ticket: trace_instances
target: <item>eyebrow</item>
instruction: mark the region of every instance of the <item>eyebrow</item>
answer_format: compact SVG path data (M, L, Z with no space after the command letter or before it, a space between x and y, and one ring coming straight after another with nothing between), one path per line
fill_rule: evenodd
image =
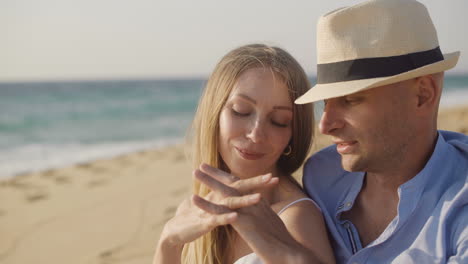
M244 94L243 94L240 93L235 95L243 98L253 103L253 104L257 104L257 101L250 97ZM273 109L278 110L287 110L292 111L292 108L288 106L274 106Z

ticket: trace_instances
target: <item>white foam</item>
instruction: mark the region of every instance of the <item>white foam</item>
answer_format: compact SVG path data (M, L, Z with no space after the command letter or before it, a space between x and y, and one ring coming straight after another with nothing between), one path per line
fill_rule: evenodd
M32 144L0 152L0 179L4 179L18 174L68 166L74 164L90 161L103 158L108 158L127 153L148 149L153 149L175 144L179 143L183 140L179 138L173 138L171 139L149 141L136 141L116 143L103 143L91 145L77 144L56 145L44 144Z

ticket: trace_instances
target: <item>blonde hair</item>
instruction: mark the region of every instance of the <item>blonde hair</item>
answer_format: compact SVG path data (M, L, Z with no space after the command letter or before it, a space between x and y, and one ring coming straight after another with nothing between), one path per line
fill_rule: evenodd
M271 69L288 87L290 99L294 102L297 97L303 94L311 87L304 71L297 61L288 53L282 49L261 44L252 44L239 47L226 54L217 64L207 83L199 103L192 126L192 157L194 169L202 163L206 163L212 166L229 171L218 152L219 128L219 116L237 80L242 73L251 68L262 67ZM289 143L292 151L289 155L281 155L277 163L278 168L286 175L290 175L300 167L305 159L310 149L312 142L314 123L313 108L312 104L302 105L293 104L292 136ZM217 228L196 240L185 245L182 255L182 263L204 263L212 264L225 262L223 252L227 249L226 245L232 240L232 228L227 226ZM209 193L209 189L204 185L194 182L194 193L204 197ZM289 176L293 182L293 177Z

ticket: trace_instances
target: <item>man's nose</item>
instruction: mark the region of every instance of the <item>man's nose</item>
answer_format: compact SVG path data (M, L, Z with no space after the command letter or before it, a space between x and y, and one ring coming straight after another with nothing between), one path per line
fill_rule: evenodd
M342 128L344 126L344 122L342 118L341 112L338 108L339 106L333 102L327 102L324 107L324 112L323 110L322 116L319 123L319 131L323 134L329 135L331 134L338 129Z

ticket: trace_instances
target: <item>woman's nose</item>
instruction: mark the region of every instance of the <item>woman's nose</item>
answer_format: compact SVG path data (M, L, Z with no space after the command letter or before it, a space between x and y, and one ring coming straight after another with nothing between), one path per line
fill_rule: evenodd
M266 136L265 125L265 121L259 120L254 120L248 132L247 137L248 138L253 142L255 143L259 143L265 140Z

